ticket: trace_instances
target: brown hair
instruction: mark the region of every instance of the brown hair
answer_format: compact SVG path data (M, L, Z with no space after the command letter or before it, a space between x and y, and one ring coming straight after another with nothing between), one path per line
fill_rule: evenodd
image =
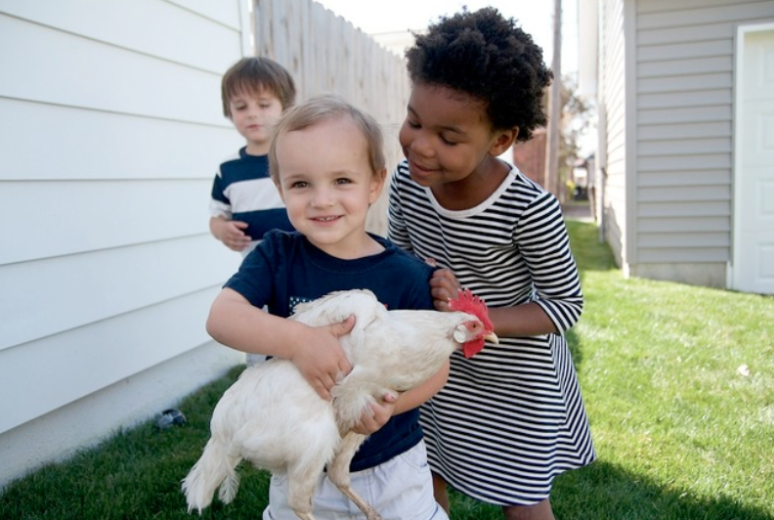
M276 62L268 58L262 57L247 57L240 60L228 69L222 78L221 87L223 110L224 115L229 118L231 117L229 101L237 95L243 93L258 96L264 88L274 94L280 100L284 111L295 103L296 91L295 85L291 75L286 69Z
M305 129L327 120L343 117L349 117L360 130L366 139L370 166L374 175L384 171L386 167L386 162L384 153L382 132L377 122L369 115L348 103L338 96L330 95L324 95L312 98L306 102L291 109L283 116L275 128L269 152L269 169L272 177L276 183L279 177L279 167L276 155L276 144L278 137L284 134Z

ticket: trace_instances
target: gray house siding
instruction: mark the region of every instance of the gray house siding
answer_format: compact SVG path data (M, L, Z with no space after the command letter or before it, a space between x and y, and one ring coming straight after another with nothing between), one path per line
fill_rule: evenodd
M616 0L602 2L601 25L603 44L600 50L601 103L607 108L606 140L607 144L606 236L626 274L717 287L727 287L726 275L732 252L734 41L737 25L774 18L774 1L724 0ZM621 95L628 96L622 105L629 109L626 124L617 123ZM616 67L628 68L622 88L617 81ZM621 127L627 135L621 140ZM621 141L626 149L619 153Z

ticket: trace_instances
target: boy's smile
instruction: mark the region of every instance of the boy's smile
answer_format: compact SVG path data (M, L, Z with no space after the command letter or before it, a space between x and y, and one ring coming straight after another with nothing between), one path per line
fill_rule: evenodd
M370 164L366 139L352 120L345 116L338 116L307 128L280 134L275 144L277 160L279 167L279 189L292 224L318 248L337 258L357 258L374 254L374 241L364 232L368 207L379 197L383 184L383 178L373 172Z

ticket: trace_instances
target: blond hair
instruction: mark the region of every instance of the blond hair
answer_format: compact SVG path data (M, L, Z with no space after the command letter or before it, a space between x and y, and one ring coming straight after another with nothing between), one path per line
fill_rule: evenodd
M279 165L277 160L276 145L278 138L287 133L305 129L325 121L343 117L351 119L361 132L366 141L370 168L375 175L382 175L386 167L382 132L377 122L369 115L335 95L323 95L314 97L286 112L274 129L269 152L269 170L274 181L278 183L279 173ZM342 146L335 142L332 146Z

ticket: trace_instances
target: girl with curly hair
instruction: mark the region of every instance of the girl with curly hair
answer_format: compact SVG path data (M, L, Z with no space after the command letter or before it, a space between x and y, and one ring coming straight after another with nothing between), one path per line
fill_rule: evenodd
M487 302L501 344L488 346L472 361L454 354L447 386L421 408L421 416L437 500L449 510L446 484L476 499L502 506L506 519L554 519L549 497L555 475L589 464L596 457L578 381L564 332L576 323L584 306L579 277L558 200L515 168L497 158L515 142L529 140L535 128L546 124L542 103L544 89L551 83L552 74L543 63L542 51L524 31L491 7L440 18L406 53L412 90L399 138L406 158L394 172L390 188L389 238L399 246L442 267L432 278L431 287L436 309L444 311L461 286L469 288Z

